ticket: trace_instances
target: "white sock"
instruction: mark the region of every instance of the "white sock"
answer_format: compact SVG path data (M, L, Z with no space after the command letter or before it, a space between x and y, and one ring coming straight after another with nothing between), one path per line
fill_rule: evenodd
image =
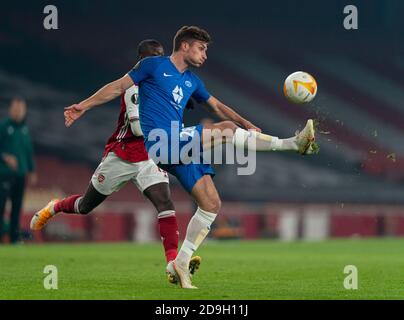
M166 218L171 216L175 216L175 210L169 210L165 211L158 213L157 217L159 218L157 219Z
M187 269L194 250L195 252L206 237L209 232L211 225L216 218L217 214L205 211L198 207L198 208L194 215L191 219L188 225L185 239L178 254L176 258L176 263Z
M54 209L55 202L54 204L50 206L51 215L54 216L60 213L61 212L55 212Z
M287 139L279 139L278 137L272 136L254 131L248 131L241 128L237 128L234 134L233 139L233 143L237 148L246 149L257 151L280 151L299 150L295 141L295 136Z

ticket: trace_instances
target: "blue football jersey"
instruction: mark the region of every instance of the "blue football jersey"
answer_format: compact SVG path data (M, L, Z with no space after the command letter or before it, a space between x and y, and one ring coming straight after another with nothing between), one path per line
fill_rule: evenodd
M157 57L148 57L140 61L128 74L139 87L139 109L140 123L146 142L149 135L150 131L157 128L165 130L170 135L171 121L177 121L181 126L183 123L183 112L188 101L191 96L199 103L205 102L211 97L203 83L194 73L188 70L182 73L177 69L168 56L161 56Z

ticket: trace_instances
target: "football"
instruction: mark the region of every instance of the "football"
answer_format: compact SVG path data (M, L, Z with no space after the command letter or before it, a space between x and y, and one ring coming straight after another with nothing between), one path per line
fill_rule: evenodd
M284 94L286 98L290 101L294 103L299 104L307 103L313 100L316 95L317 91L317 83L313 76L305 72L301 71L297 71L289 75L286 79L284 83Z

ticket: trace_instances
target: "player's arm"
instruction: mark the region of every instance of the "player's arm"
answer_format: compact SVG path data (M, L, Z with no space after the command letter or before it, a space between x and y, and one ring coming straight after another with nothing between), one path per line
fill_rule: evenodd
M93 95L80 103L83 109L88 110L94 107L99 105L104 104L114 99L119 96L123 93L129 88L134 85L133 79L126 74L125 76L104 86Z
M90 97L84 100L78 104L75 104L66 108L64 113L65 119L65 125L68 127L88 110L96 106L104 104L114 99L119 96L123 93L134 84L132 79L127 73L125 76L119 79L108 84L103 87Z
M139 118L139 107L138 102L136 97L137 95L137 90L134 86L132 91L132 89L127 90L124 96L124 98L126 106L126 112L130 125L132 132L135 136L143 136L143 133L141 129Z
M204 105L206 109L210 112L214 114L222 120L228 120L232 121L238 125L248 130L249 129L258 130L256 131L261 132L261 129L252 124L252 123L244 118L231 108L223 103L213 96L211 96Z
M4 144L7 138L7 126L5 121L1 121L3 122L0 122L0 162L3 162L14 171L17 171L18 167L18 163L17 159L14 155L10 154L5 150L5 146Z
M140 125L140 121L138 120L134 120L130 121L130 126L133 134L138 137L143 136L143 133Z

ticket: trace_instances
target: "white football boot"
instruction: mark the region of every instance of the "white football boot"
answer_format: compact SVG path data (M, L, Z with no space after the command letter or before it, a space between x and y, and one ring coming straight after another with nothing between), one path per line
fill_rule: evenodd
M296 144L298 148L297 152L303 155L317 153L318 151L318 147L316 143L315 145L315 132L314 123L312 119L309 119L306 124L302 131L296 133Z

